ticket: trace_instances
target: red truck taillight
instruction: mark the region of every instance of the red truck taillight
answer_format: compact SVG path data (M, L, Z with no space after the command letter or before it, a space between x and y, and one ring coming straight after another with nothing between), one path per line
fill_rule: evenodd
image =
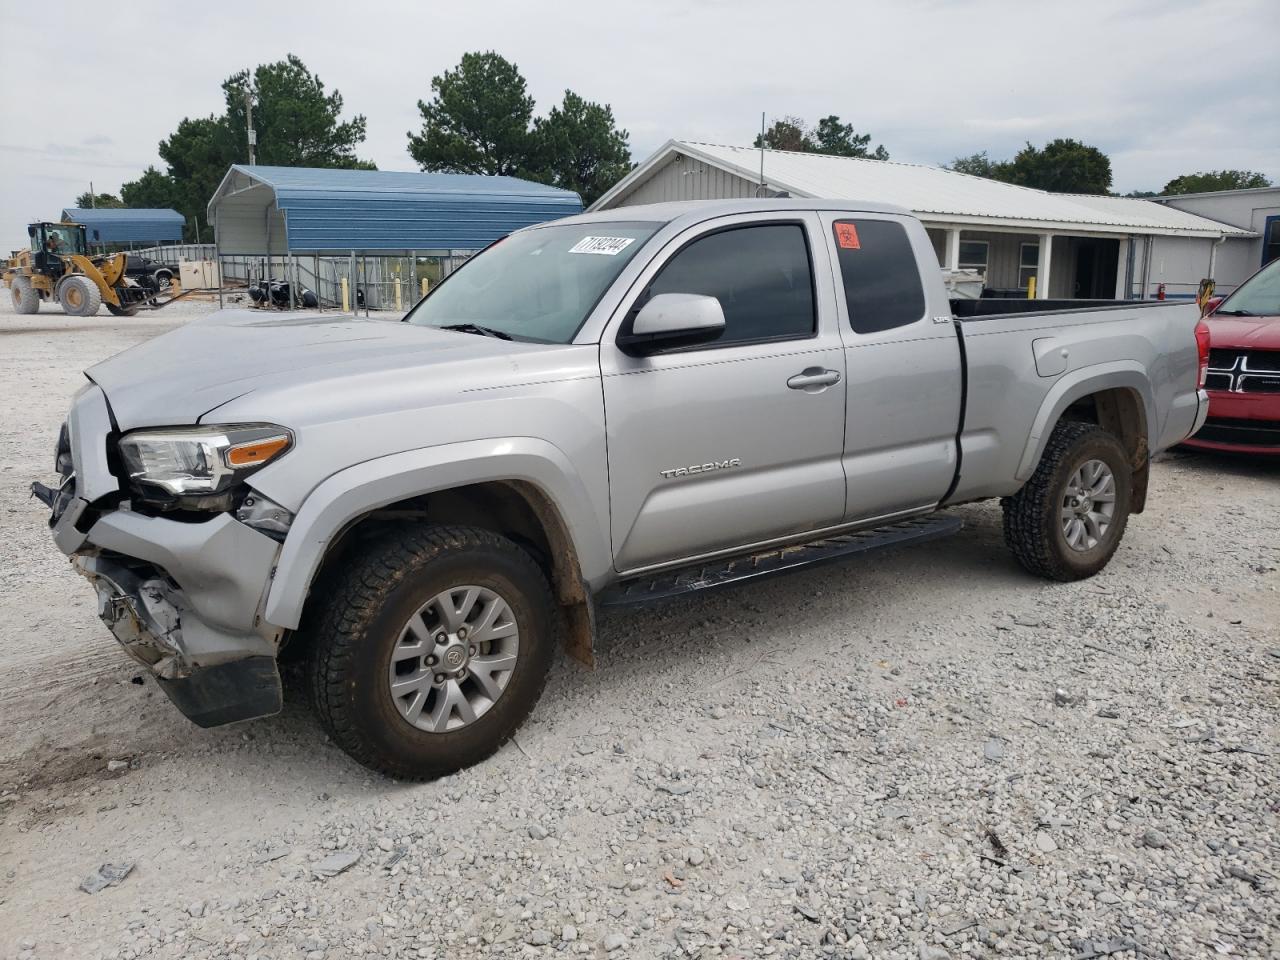
M1210 345L1211 339L1209 326L1202 317L1198 322L1195 330L1195 334L1198 352L1198 377L1197 390L1205 387L1209 365Z

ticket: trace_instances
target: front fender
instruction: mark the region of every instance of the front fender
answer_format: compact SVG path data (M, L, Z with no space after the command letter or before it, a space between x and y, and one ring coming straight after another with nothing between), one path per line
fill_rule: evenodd
M1158 425L1153 394L1145 368L1134 360L1120 360L1085 367L1070 371L1054 384L1043 401L1037 413L1016 474L1016 479L1021 482L1028 480L1035 471L1053 429L1067 409L1078 400L1101 391L1119 388L1133 389L1140 396L1145 415L1148 445L1151 450L1156 448Z
M585 485L562 450L542 439L527 437L508 437L446 444L409 451L366 461L332 475L310 493L294 519L281 552L263 615L270 624L295 629L299 624L310 585L330 544L348 525L370 511L415 496L476 483L507 480L530 482L547 495L560 513L575 547L583 577L590 582L608 572L610 565L609 549L602 530L593 512Z

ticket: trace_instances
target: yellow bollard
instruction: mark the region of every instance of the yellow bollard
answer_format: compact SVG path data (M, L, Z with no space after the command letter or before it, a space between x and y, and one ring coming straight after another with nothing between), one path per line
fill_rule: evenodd
M402 301L402 283L398 278L395 282L395 297L396 309L398 312L403 310Z
M421 280L421 296L424 297L428 294L429 284L428 278L424 277Z
M350 312L349 297L349 290L348 279L344 276L341 280L341 287L342 309L343 313Z
M1033 274L1029 279L1027 297L1029 299L1036 299L1036 291L1037 277Z

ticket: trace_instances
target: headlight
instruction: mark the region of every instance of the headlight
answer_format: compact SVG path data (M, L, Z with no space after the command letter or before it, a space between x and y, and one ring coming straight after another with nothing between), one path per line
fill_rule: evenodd
M288 429L268 424L245 424L147 430L139 430L126 435L119 441L119 450L130 480L133 484L155 488L174 498L204 497L224 493L247 476L284 453L291 447L294 438Z

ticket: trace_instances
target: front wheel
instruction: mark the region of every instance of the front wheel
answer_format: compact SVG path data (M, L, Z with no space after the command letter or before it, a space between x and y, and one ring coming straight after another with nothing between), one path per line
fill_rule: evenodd
M1105 567L1120 544L1127 522L1131 503L1132 473L1124 448L1114 436L1095 424L1065 421L1055 427L1034 475L1017 495L1002 500L1005 541L1017 559L1027 570L1050 579L1069 582L1091 576Z
M451 773L487 758L508 740L533 709L543 689L554 652L553 603L546 577L530 556L513 542L483 529L423 525L397 529L369 542L327 587L311 641L308 674L317 715L336 743L361 764L398 779L425 780Z
M96 284L89 278L81 274L74 274L64 278L58 289L58 298L66 314L77 317L96 316L102 303L101 293Z

